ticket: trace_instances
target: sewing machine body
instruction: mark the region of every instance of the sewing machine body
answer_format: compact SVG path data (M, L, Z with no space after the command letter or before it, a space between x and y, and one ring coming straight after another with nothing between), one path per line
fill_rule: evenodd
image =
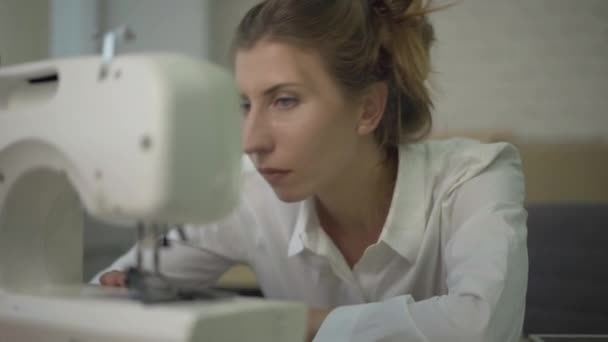
M101 73L98 56L36 63L0 69L0 333L11 341L224 341L301 341L304 335L305 309L295 304L236 298L209 302L197 301L144 304L128 297L125 289L111 289L82 284L83 210L102 221L132 227L137 223L204 223L219 219L231 211L238 201L240 164L238 95L231 76L216 67L178 55L160 54L116 57Z
M300 305L251 299L239 298L208 302L175 302L148 305L134 301L128 296L125 289L103 288L96 286L64 286L55 288L39 289L33 292L19 292L1 295L0 304L0 329L2 341L49 342L81 341L92 342L143 342L256 341L302 341L304 313Z

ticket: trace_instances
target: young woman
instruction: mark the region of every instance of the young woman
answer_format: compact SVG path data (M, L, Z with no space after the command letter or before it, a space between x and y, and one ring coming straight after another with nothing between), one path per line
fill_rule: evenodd
M508 144L484 145L474 141L458 139L440 142L421 142L431 127L432 103L427 85L430 68L429 50L435 36L428 20L429 6L419 0L267 0L252 8L241 21L235 40L235 73L242 96L243 118L242 126L243 148L257 170L246 171L241 205L228 219L206 227L188 227L188 235L198 248L177 245L163 252L161 270L169 276L210 286L231 264L248 263L256 273L261 289L268 298L301 301L309 305L309 337L319 341L518 341L521 335L527 279L526 213L523 207L524 185L518 152ZM124 286L124 269L134 264L134 251L130 251L98 278L103 285Z

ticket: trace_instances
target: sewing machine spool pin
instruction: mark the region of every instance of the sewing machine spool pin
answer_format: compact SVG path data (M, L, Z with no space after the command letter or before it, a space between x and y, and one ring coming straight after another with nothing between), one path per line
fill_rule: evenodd
M107 32L102 35L100 34L95 35L95 38L102 38L101 60L101 64L98 77L99 80L104 80L108 76L111 64L116 55L116 51L120 43L127 42L135 40L135 33L127 26L123 25Z

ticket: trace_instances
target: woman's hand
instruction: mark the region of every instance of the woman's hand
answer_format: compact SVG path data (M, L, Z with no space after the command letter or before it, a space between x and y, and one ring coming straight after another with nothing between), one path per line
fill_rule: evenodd
M111 271L105 273L101 275L100 279L100 283L102 286L119 287L126 287L126 273L121 271Z
M327 309L319 309L309 308L308 313L307 336L307 341L312 341L316 335L323 322L328 315L332 311Z

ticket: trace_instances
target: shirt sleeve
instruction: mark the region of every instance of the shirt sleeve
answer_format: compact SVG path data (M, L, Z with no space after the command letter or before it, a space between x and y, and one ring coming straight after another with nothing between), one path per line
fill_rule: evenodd
M184 230L187 240L183 242L176 230L170 231L168 235L169 247L160 248L160 269L161 273L185 285L196 286L211 286L231 266L237 263L242 263L248 261L248 254L246 246L247 236L255 225L246 201L242 201L240 206L231 214L223 220L216 223L204 225L185 225ZM128 252L119 258L111 265L97 274L91 281L92 284L99 284L100 277L103 273L114 270L123 271L136 265L136 250L137 246L133 246ZM142 258L144 269L152 270L153 260L150 250Z
M340 307L332 311L322 325L314 342L335 341L367 342L371 341L494 342L514 342L520 340L524 314L528 265L526 241L526 223L527 215L523 205L525 191L521 165L517 151L511 145L506 145L484 166L479 168L479 173L456 185L444 198L444 219L449 225L443 233L449 235L443 246L443 258L446 265L448 294L416 302L407 294L383 302Z

